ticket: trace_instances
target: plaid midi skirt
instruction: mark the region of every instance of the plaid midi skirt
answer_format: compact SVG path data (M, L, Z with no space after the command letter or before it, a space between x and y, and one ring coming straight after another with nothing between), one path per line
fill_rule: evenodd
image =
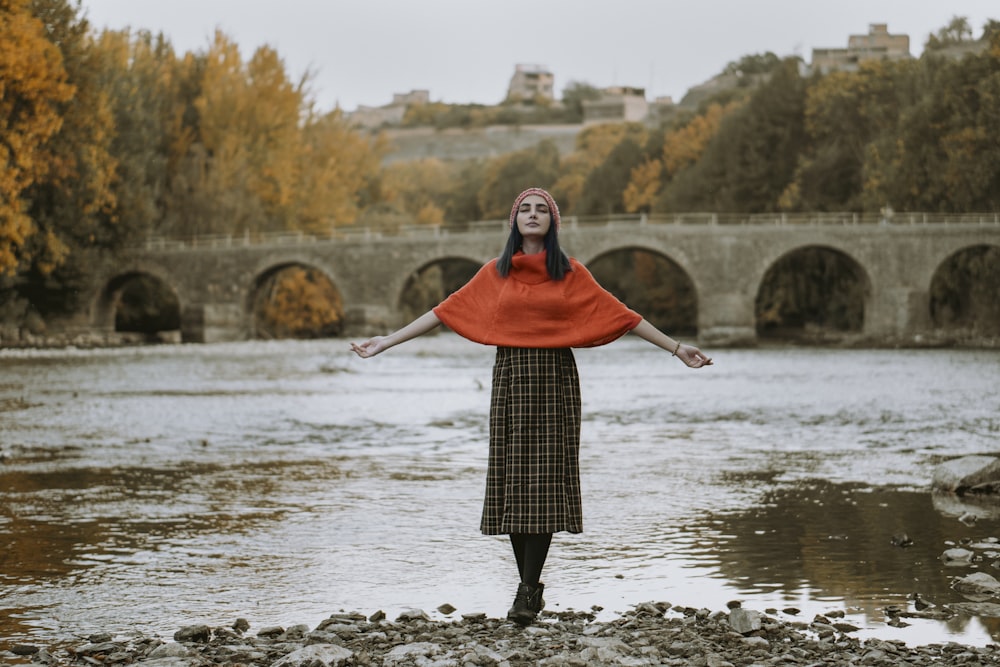
M581 417L581 401L578 374L571 349L500 348L497 353L493 374L490 419L490 436L486 492L481 527L483 534L553 533L561 531L582 532L582 506L579 473L579 452Z

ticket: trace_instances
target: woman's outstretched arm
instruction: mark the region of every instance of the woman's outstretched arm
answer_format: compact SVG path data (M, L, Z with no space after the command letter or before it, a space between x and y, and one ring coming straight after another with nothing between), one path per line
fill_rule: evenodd
M429 332L440 324L440 320L433 311L429 311L404 327L386 336L379 336L373 337L361 343L351 343L351 349L362 358L370 358L394 346Z
M698 368L713 364L712 359L707 356L696 347L680 343L659 330L646 320L644 319L631 331L636 335L676 356L689 367Z

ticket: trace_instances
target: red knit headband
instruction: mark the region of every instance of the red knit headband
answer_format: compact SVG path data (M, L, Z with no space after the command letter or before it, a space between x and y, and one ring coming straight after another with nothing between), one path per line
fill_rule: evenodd
M561 221L559 210L554 199L546 190L539 188L529 188L518 195L514 202L510 215L509 222L509 228L513 228L516 221L518 211L521 204L526 197L532 195L539 195L545 200L549 208L552 223L557 231L560 229Z

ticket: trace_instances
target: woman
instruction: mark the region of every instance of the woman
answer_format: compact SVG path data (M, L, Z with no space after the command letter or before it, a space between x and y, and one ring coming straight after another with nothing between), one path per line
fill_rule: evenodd
M558 244L559 210L549 192L533 187L517 196L509 217L510 234L502 255L483 266L472 280L433 309L396 332L351 345L356 354L366 359L429 331L442 323L462 336L479 343L498 346L492 387L487 485L481 528L484 535L509 534L521 580L507 618L521 625L530 624L543 607L541 575L553 532L582 532L582 510L578 462L581 413L579 382L571 348L605 345L630 331L677 357L690 368L712 365L712 360L695 347L671 339L598 285L583 265L565 255Z

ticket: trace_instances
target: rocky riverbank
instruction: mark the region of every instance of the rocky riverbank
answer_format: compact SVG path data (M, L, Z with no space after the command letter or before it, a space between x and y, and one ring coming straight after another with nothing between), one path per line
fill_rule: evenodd
M334 614L317 626L269 627L253 631L247 621L239 618L229 627L190 626L177 630L171 642L158 637L115 638L108 634L95 635L72 645L44 647L15 645L0 653L4 662L55 666L140 664L158 667L206 667L217 665L256 667L412 666L447 667L546 665L560 667L675 665L684 667L866 665L897 667L932 665L1000 665L1000 646L975 647L952 643L910 647L900 642L875 639L859 640L851 634L859 630L834 614L800 622L779 621L771 614L744 609L735 604L726 611L673 607L668 603L644 603L610 621L598 621L591 612L543 612L536 623L525 628L481 614L467 614L456 620L431 620L424 611L413 610L390 622L384 615ZM447 606L438 610L447 616L455 611Z

